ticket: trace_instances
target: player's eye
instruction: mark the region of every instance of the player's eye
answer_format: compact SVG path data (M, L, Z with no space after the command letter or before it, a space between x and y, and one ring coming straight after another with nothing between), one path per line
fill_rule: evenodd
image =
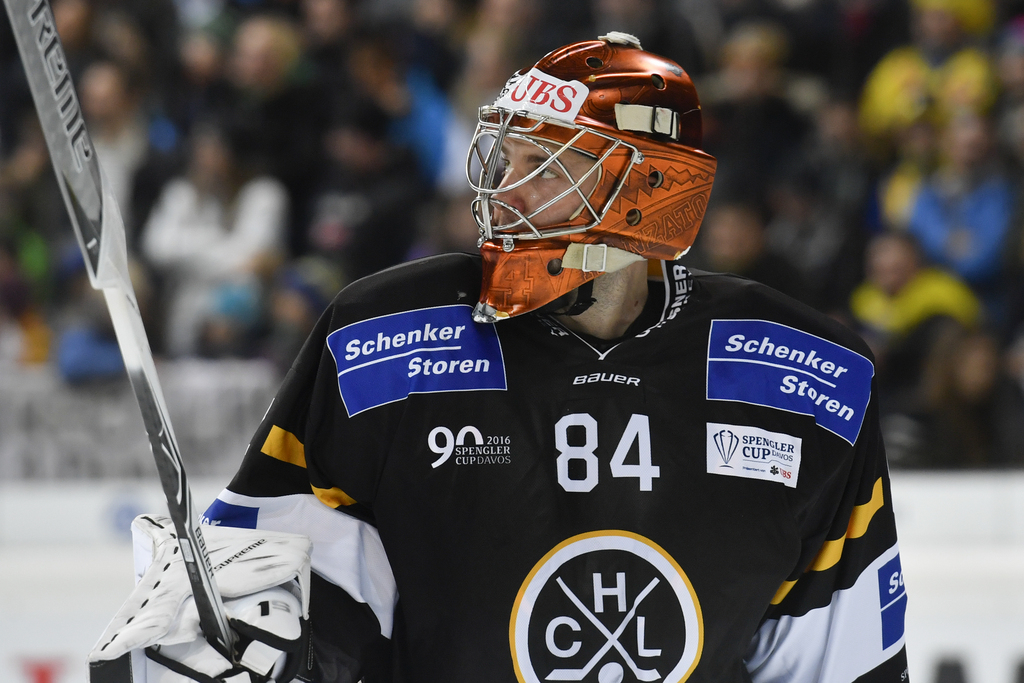
M550 165L541 172L540 177L544 179L555 179L561 177Z
M493 187L496 189L503 180L511 171L511 163L505 154L501 153L497 160L496 171L493 182Z

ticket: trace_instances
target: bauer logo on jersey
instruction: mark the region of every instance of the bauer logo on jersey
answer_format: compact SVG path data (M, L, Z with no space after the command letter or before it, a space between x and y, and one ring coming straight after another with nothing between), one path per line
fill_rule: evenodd
M695 591L681 568L665 550L642 536L625 531L611 530L582 534L562 542L540 560L524 581L513 607L510 624L510 642L516 674L520 683L540 683L544 681L652 681L679 682L687 680L699 661L703 643L702 615Z
M791 435L764 430L756 427L713 423L707 423L707 444L706 449L708 473L778 482L793 488L797 485L801 456L802 439Z
M471 318L471 307L463 304L409 311L378 317L346 326L330 334L326 341L336 363L341 397L350 416L381 405L404 399L410 394L478 390L506 390L506 380L500 342L492 325L474 323Z
M811 334L777 323L760 320L713 320L710 330L707 375L707 399L738 401L814 416L818 425L844 439L852 445L858 436L869 400L874 367L868 359L844 347Z

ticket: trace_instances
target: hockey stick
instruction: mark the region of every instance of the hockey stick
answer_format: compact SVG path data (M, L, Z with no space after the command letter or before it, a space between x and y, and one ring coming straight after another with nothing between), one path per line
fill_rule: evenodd
M151 351L128 272L125 231L120 211L99 166L85 124L48 0L4 0L61 192L83 255L92 287L103 292L130 381L136 395L189 578L202 629L210 644L233 663L234 634L229 626L193 504L178 446L170 423Z

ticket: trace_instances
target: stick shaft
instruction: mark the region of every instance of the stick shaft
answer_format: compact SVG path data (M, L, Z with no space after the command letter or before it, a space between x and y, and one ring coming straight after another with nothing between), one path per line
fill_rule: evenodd
M178 446L170 423L145 330L128 273L124 228L115 198L106 186L83 118L48 0L4 0L61 191L83 254L92 286L103 291L131 384L137 398L170 513L173 520L204 633L212 645L231 660L234 637L227 620L193 504Z
M103 288L104 294L129 378L137 399L171 517L174 524L204 634L214 647L232 661L234 635L228 624L226 614L214 580L212 566L200 527L177 442L172 429L140 315L134 299L119 288Z

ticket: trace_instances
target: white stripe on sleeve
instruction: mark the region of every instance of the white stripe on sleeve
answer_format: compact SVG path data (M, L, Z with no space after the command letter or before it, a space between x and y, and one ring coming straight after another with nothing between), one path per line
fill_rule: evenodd
M898 545L894 545L873 561L850 588L833 592L830 604L797 617L786 616L766 621L752 640L745 661L753 683L807 683L818 682L839 683L850 682L886 661L902 648L905 640L904 617L907 600L900 567Z
M398 598L394 576L376 527L323 504L312 494L298 494L269 498L244 496L225 489L217 498L231 505L258 508L257 528L303 534L309 536L313 544L311 567L316 573L343 589L354 599L369 606L380 624L382 636L391 637L393 626L393 614Z

